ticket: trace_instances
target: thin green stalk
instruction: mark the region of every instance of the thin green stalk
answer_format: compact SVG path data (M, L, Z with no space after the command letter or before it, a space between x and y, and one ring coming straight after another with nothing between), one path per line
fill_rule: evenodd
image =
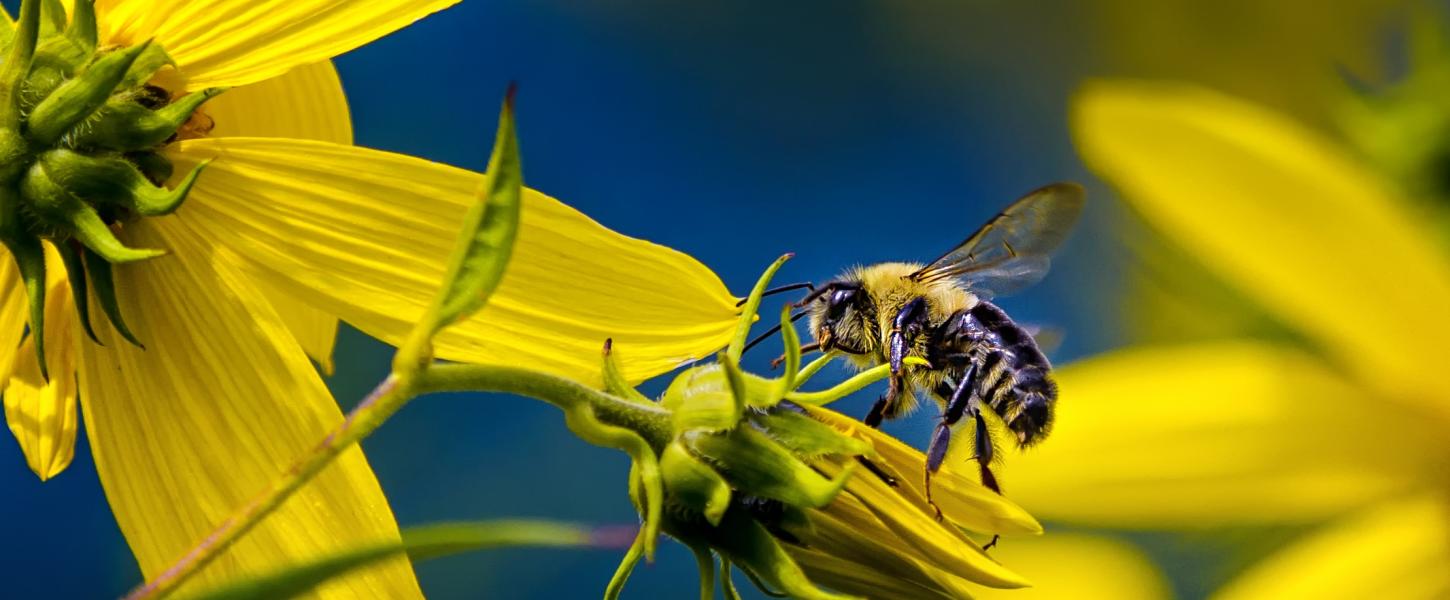
M370 435L415 396L439 392L462 391L504 392L542 400L565 410L587 404L601 421L638 431L651 445L661 449L671 436L669 414L662 409L626 401L563 378L521 368L465 365L435 365L411 377L390 376L349 413L341 424L262 492L238 509L207 536L164 572L127 595L127 600L164 598L208 565L326 467L345 450Z
M320 472L345 450L372 433L412 397L409 391L398 384L397 379L391 376L378 386L346 416L342 423L320 441L312 451L293 465L258 495L235 511L208 535L164 572L126 595L127 600L135 600L166 597L213 561Z

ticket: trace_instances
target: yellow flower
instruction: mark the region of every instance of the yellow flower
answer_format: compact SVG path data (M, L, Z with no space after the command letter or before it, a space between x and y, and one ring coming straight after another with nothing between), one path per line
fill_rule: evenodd
M73 3L69 23L58 2L25 2L19 24L1 23L12 46L1 72L0 129L29 136L0 139L0 148L21 150L0 158L0 235L12 252L0 262L0 347L20 349L1 357L6 419L35 473L45 480L65 468L73 454L78 400L102 483L119 525L148 579L154 577L337 425L341 414L306 356L329 368L337 317L394 344L421 317L442 278L451 242L482 176L422 160L353 147L346 102L330 59L452 4L454 0L343 2L308 0L105 0ZM512 267L487 310L438 338L438 356L456 361L520 363L585 380L598 380L597 346L608 335L639 348L621 368L636 381L722 346L737 313L733 298L714 274L683 254L614 233L547 196L529 191ZM201 586L349 546L398 537L389 507L360 450L351 450L202 574ZM323 595L414 597L419 591L406 561L399 559L322 588ZM144 122L184 104L176 143L166 134L121 160L103 136L115 134L133 144ZM94 175L97 164L134 176L117 207L95 199L123 181Z
M1051 441L1014 462L1013 496L1039 516L1103 526L1187 529L1269 524L1318 525L1320 529L1257 565L1220 593L1221 598L1438 598L1450 593L1450 504L1447 500L1450 447L1450 384L1439 362L1450 342L1450 266L1427 227L1395 189L1333 143L1287 118L1248 103L1188 85L1101 81L1085 87L1076 100L1072 117L1075 134L1087 164L1114 184L1133 209L1211 271L1293 331L1296 341L1250 339L1123 350L1061 369L1061 422Z

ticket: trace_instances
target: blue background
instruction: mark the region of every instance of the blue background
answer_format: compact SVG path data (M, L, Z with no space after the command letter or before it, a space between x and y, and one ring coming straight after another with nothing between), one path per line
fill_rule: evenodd
M519 116L527 182L620 231L682 249L714 268L732 289L743 293L770 261L787 250L798 253L779 281L825 280L853 263L887 260L927 260L940 253L1021 193L1049 181L1087 179L1073 152L1065 125L1066 100L1086 62L1070 8L1034 16L983 8L951 11L924 30L903 24L877 3L603 3L560 2L463 3L336 60L351 101L358 143L476 169L484 167L500 93L510 80L520 81ZM569 434L553 408L513 396L457 396L416 401L364 445L403 526L441 520L531 516L595 523L627 523L635 520L625 492L626 457L588 445ZM6 597L103 597L120 595L141 578L106 506L84 439L69 470L43 485L29 472L15 444L0 439L0 587ZM1068 360L1114 346L1118 250L1108 232L1110 206L1098 200L1044 283L1002 303L1020 321L1058 326L1068 333L1054 360ZM526 550L469 555L419 565L424 590L433 598L509 597L516 598L596 597L618 563L619 553ZM332 388L345 409L385 374L392 350L345 327L340 336ZM672 597L694 585L694 562L681 547L667 543L657 564L635 572L628 597ZM931 420L926 411L888 428L909 441L924 442ZM863 414L875 393L866 392L842 405L849 414ZM762 369L772 350L756 352L747 368Z

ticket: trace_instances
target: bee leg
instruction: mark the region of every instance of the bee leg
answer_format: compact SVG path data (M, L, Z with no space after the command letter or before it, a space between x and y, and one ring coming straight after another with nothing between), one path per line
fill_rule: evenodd
M941 511L932 499L931 477L943 464L950 442L952 428L962 417L970 404L976 382L976 366L974 362L968 368L958 384L951 392L941 419L935 429L927 451L924 473L924 484L927 503L935 511L938 521L943 517Z
M801 346L800 353L804 354L821 349L821 345L817 341L812 343ZM785 360L785 355L782 354L771 361L770 366L772 370L779 368L780 364Z
M889 392L879 397L863 420L863 423L869 427L878 428L883 420L888 406L894 398L893 392Z
M890 370L894 378L898 378L902 375L904 359L909 351L909 340L917 336L924 330L928 317L925 299L920 297L910 301L900 309L893 319L893 326L888 337Z

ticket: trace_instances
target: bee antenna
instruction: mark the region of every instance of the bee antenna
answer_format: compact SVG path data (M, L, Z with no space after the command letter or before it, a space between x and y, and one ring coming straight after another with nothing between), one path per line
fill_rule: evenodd
M742 354L748 351L755 346L769 338L781 330L782 325L777 324L755 338L749 341L742 349ZM809 311L802 311L791 316L790 320L792 323L807 315Z
M761 294L761 298L781 293L801 289L810 289L813 293L816 288L811 282L802 282L776 287L765 291ZM740 299L736 305L738 307L743 306L747 299Z

